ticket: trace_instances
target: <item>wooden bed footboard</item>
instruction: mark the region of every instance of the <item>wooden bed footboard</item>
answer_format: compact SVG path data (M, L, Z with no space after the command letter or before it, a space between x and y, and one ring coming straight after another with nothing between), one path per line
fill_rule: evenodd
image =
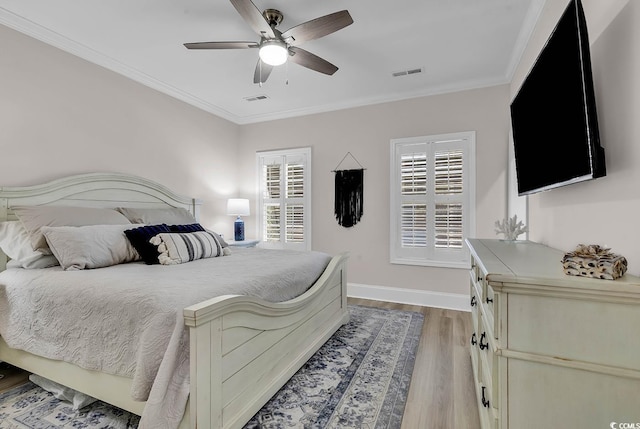
M222 429L241 428L349 318L346 299L346 262L349 256L345 253L334 257L322 276L306 293L295 299L282 303L270 303L259 299L242 296L222 296L184 309L185 324L190 328L191 383L190 398L190 425L192 429L201 428Z

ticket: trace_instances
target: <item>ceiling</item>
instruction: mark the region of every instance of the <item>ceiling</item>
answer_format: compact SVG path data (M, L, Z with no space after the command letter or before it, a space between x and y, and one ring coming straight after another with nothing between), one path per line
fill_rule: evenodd
M260 41L228 0L0 0L0 24L10 27L236 123L245 124L441 93L508 83L545 0L376 0L320 1L252 0L259 10L275 7L285 15L278 29L283 31L314 18L345 9L349 11L355 23L330 35L304 43L301 47L335 64L340 69L331 77L291 63L276 67L262 87L252 83L258 56L256 49L228 50L187 50L182 43L205 41ZM394 78L392 73L421 68L421 72ZM246 101L257 96L267 96L260 101Z

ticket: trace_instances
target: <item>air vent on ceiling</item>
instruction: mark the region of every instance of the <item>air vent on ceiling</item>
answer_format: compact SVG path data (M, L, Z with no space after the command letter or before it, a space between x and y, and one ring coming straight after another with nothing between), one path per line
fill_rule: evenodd
M246 97L245 96L244 100L249 102L265 100L268 99L268 96L264 95L256 95L258 96Z
M425 70L421 66L420 68L416 68L405 70L394 72L392 74L393 77L397 77L411 75L421 73Z

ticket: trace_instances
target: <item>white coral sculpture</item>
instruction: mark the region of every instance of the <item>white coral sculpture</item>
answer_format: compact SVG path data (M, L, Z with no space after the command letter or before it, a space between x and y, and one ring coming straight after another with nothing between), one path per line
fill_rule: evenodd
M523 233L528 232L528 227L524 225L522 221L518 221L516 214L511 218L506 218L501 221L495 221L495 230L496 234L500 233L504 234L506 240L516 240L519 235Z

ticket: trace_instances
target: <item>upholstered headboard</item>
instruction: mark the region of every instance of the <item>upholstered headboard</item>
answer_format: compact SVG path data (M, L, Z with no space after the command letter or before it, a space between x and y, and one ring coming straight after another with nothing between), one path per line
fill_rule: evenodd
M0 187L0 221L17 220L10 207L21 205L58 205L107 208L126 207L146 208L179 207L186 209L199 220L201 200L180 195L157 183L140 177L118 173L91 173L66 177L40 185L21 187ZM7 260L6 256L0 249L0 271L5 269Z

